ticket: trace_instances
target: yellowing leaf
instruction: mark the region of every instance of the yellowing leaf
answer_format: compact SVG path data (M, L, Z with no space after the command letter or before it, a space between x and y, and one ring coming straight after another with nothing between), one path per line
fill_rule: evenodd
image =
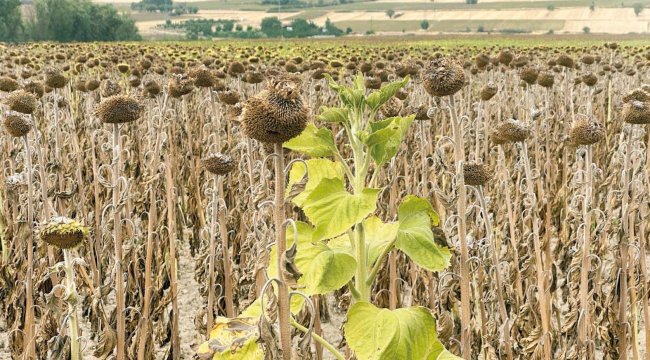
M344 173L344 168L340 163L331 161L327 159L310 159L306 161L307 166L302 162L295 162L292 167L289 174L289 182L287 188L287 192L289 192L294 184L299 183L308 174L308 179L304 190L293 199L293 203L298 206L302 207L307 198L322 179L331 178L336 178L343 179Z
M200 359L227 360L260 360L264 358L264 354L257 341L259 335L257 324L258 318L242 317L231 319L220 317L215 318L215 327L211 330L209 340L201 344L198 349L197 354Z
M372 110L376 111L410 81L410 76L406 76L404 79L395 81L389 84L382 86L380 89L373 92L367 97L367 104Z
M376 122L370 124L372 132L364 142L371 148L371 155L377 164L381 166L396 155L402 143L403 138L414 119L414 116L406 117L395 117Z
M294 263L303 275L298 281L298 285L304 287L300 291L308 295L324 294L339 289L349 282L355 273L356 261L354 257L345 251L338 249L332 248L319 241L311 243L314 229L306 223L296 222L296 228L298 232L298 241L296 257ZM287 247L293 246L294 241L294 229L290 225L287 231ZM274 262L269 268L268 277L277 277L277 266ZM277 252L275 245L270 252L270 258L275 259Z
M344 328L346 340L359 360L383 360L406 359L436 360L440 359L453 360L449 357L439 358L443 353L449 354L437 338L435 320L428 309L421 307L416 307L393 310L381 309L367 302L358 302L351 307L348 313L348 320Z
M327 107L323 106L321 109L321 114L316 119L326 122L333 123L349 124L349 111L347 108Z
M438 217L428 201L415 196L410 195L405 198L398 210L399 226L398 236L395 246L408 255L415 263L424 268L431 271L439 271L448 267L450 263L451 253L447 247L441 246L435 242L432 230L432 226L438 223Z
M337 151L333 136L330 130L326 128L317 128L313 123L309 123L300 135L284 143L283 147L305 154L311 157L327 157L332 155Z
M346 189L341 178L337 179L323 179L311 193L303 205L303 209L310 222L315 225L315 230L313 236L313 240L327 239L335 237L341 234L362 221L376 209L376 203L379 191L380 190L367 188L358 194L351 194Z

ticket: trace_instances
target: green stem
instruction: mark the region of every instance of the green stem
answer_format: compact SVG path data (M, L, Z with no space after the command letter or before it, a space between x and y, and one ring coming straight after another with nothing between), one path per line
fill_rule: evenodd
M357 262L357 266L355 278L355 281L360 301L370 301L370 286L366 283L367 277L367 257L365 239L365 233L362 224L358 224L355 228L356 246L355 250Z
M336 359L341 360L345 360L345 357L332 345L324 339L318 335L312 332L311 337L317 342L330 351L330 352ZM297 329L303 332L307 333L309 330L297 322L293 319L291 319L291 325Z
M357 133L362 127L362 111L354 111L352 118L352 125L349 130L346 128L353 153L354 165L354 176L352 184L355 195L360 194L365 187L365 181L368 168L367 164L369 160L367 152L364 152L363 146L357 137ZM355 287L358 293L358 301L370 301L370 287L367 283L367 251L365 241L365 233L362 224L357 224L354 229L354 241L355 255L357 262L357 266L355 276Z
M360 299L360 295L356 288L355 287L353 282L349 280L348 285L349 289L354 299L358 301Z
M372 285L384 259L389 253L393 248L396 241L396 239L394 239L388 246L387 245L380 256L379 256L374 264L372 269L370 273L367 278L366 284L370 286Z

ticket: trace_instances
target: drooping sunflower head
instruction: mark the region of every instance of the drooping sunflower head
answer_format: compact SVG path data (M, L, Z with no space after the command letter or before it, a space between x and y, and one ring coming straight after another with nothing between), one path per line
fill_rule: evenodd
M433 60L426 66L422 75L425 90L431 95L440 97L443 96L453 95L461 89L465 83L465 75L462 66L448 58L439 57Z
M89 233L89 229L75 220L70 219L66 217L56 217L51 220L40 227L39 232L40 239L48 244L55 246L61 249L70 249L78 246L86 239Z

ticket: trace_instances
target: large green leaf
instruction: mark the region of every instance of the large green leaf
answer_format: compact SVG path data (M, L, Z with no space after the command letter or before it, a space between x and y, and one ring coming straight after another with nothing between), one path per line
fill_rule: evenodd
M210 333L209 340L201 344L197 350L197 354L200 359L225 360L259 360L264 359L264 353L257 341L259 336L257 323L258 319L249 317L243 317L232 319L221 317L215 318L215 325Z
M292 200L295 205L302 207L306 199L321 181L322 180L328 178L339 179L343 180L344 174L344 169L342 164L325 159L310 159L306 161L306 167L304 162L295 162L292 167L289 174L289 180L287 188L287 193L289 193L293 185L300 182L308 174L308 179L304 190Z
M408 255L414 262L430 271L439 271L448 267L450 263L451 253L449 249L436 243L433 236L432 227L438 224L438 216L432 208L430 203L426 200L415 196L409 195L404 200L398 209L399 225L398 237L396 243L396 247Z
M377 216L369 216L363 223L364 229L367 259L368 266L372 267L386 249L393 243L397 236L399 228L399 223L395 222L383 223ZM347 253L354 256L354 252L348 234L345 234L329 241L328 246Z
M396 222L383 223L377 216L372 216L364 221L364 226L365 240L367 247L368 264L371 266L377 261L386 248L391 245L398 235L399 224Z
M321 114L317 116L317 119L326 122L330 123L334 123L349 124L349 111L347 108L327 107L323 106L321 109Z
M414 119L414 115L406 117L394 117L371 123L371 134L363 140L371 149L371 155L377 164L381 166L397 154L405 134Z
M331 131L326 128L317 128L314 124L310 123L300 135L288 141L283 144L284 147L307 155L311 157L327 157L333 155L337 150Z
M296 222L297 238L292 225L287 228L287 247L292 246L296 237L298 242L296 257L294 262L303 276L297 281L301 291L308 295L324 294L341 288L351 280L356 270L356 259L346 251L330 247L321 241L312 242L314 228L303 222ZM272 262L267 273L270 278L277 277L276 247L273 246L269 255Z
M374 111L376 111L410 81L410 76L406 76L404 79L395 81L389 84L383 86L379 89L370 94L367 98L367 103L370 108Z
M349 230L352 226L361 222L369 215L375 211L379 189L373 189L367 188L363 190L358 194L351 194L346 190L342 179L338 178L331 179L325 178L313 190L304 203L303 209L310 222L315 225L315 230L313 236L314 240L327 239L335 237Z
M349 345L359 360L384 360L407 359L438 360L445 351L436 334L436 322L428 309L421 307L416 307L393 310L381 309L367 302L358 302L351 307L348 313L348 319L344 329L346 339ZM448 357L444 358L450 360L461 359L456 357Z

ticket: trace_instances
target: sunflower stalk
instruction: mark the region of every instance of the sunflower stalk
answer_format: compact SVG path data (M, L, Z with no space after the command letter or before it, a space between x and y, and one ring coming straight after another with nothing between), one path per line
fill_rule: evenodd
M547 275L545 270L540 233L540 223L538 215L533 213L532 220L532 230L535 261L538 299L540 306L540 314L542 326L542 331L540 345L542 348L544 359L550 360L552 351L551 344L551 323L549 307L550 301L547 297ZM524 164L525 175L526 179L526 189L531 202L530 209L537 209L537 199L534 188L534 181L528 155L527 142L521 143L521 158Z
M29 229L29 234L26 240L27 244L27 271L25 277L26 298L25 311L24 334L25 338L24 345L24 352L26 359L35 359L36 355L36 351L35 340L36 334L34 312L33 283L34 269L34 216L33 191L32 156L30 144L27 134L23 136L25 151L25 169L27 180L27 225Z
M113 234L115 258L114 270L115 284L117 341L116 356L116 360L125 360L126 341L125 326L125 299L124 282L122 264L123 251L122 234L122 222L121 213L119 206L121 196L120 191L121 150L120 135L120 127L116 122L113 126L112 162L113 166L112 179L112 200L113 222Z
M472 341L471 310L471 299L469 263L469 248L467 240L467 227L466 223L467 203L467 192L464 179L463 168L465 161L465 152L462 125L457 113L454 96L450 95L449 111L451 117L454 145L454 153L456 172L457 198L457 211L458 215L457 228L459 238L461 255L460 259L461 295L461 353L464 358L468 359L472 357Z
M274 214L275 236L277 251L277 256L276 260L277 264L278 274L280 281L278 285L278 312L280 335L280 341L283 360L292 360L292 344L290 326L289 286L283 273L282 258L287 249L286 236L286 228L284 225L286 219L285 208L285 200L284 193L285 189L284 156L284 150L281 144L275 143L274 148L275 153L274 162L275 181Z
M70 342L71 360L80 360L83 358L80 347L79 326L77 306L79 296L76 289L74 269L73 261L71 252L74 250L70 249L64 249L64 267L66 278L66 300L68 304L68 321Z

